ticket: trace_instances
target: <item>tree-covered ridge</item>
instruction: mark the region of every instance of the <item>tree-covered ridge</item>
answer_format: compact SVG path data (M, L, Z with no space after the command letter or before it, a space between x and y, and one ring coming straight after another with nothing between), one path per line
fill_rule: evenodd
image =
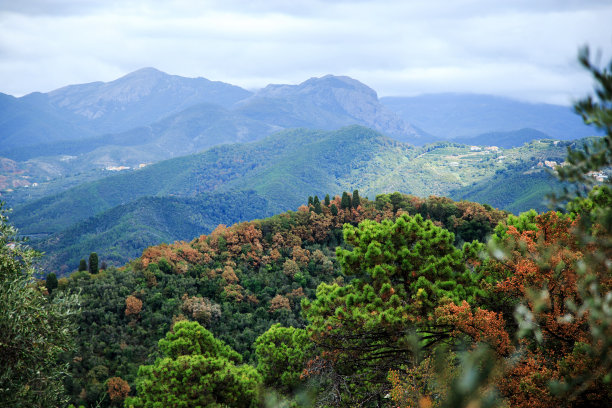
M346 222L354 226L366 219L379 220L394 219L402 214L416 214L440 226L446 226L456 233L456 238L451 238L450 245L476 239L483 240L507 214L470 202L456 202L445 198L431 197L426 199L397 193L379 196L373 201L362 198L355 192L339 197L321 199L314 197L312 205L269 218L242 223L230 227L220 226L210 234L199 237L190 242L179 242L151 247L144 251L141 257L120 269L111 268L94 275L84 271L59 280L60 291L76 288L81 289L83 306L80 325L82 331L77 340L80 349L71 361L73 377L67 384L75 403L94 404L105 396L107 379L117 377L127 381L133 389L138 366L154 361L157 340L164 336L174 321L186 319L198 322L243 356L245 362L255 364L255 340L275 322L287 327L305 327L306 321L301 314L300 301L305 298L314 299L319 283L341 282L334 248L343 244L342 227ZM295 375L280 373L287 387L295 386ZM360 203L354 209L355 197Z
M62 268L72 268L76 260L92 251L117 266L153 243L190 239L199 232L209 233L219 223L230 224L241 220L259 218L298 207L307 195L323 195L327 192L359 189L363 197L400 191L425 197L434 194L473 201L472 195L499 208L510 208L517 213L530 208L543 209L542 196L557 185L547 174L543 163L562 162L565 154L565 142L541 141L512 149L472 151L470 146L444 142L416 148L392 140L358 125L330 132L300 129L282 132L256 143L220 146L199 154L169 160L95 181L81 184L61 193L48 195L15 208L13 220L22 232L33 237L32 246L48 253L47 266L58 272ZM184 225L174 222L173 213L188 220ZM252 198L225 199L229 195L256 195ZM491 180L495 181L497 188L490 191ZM142 240L138 236L138 231L144 231Z

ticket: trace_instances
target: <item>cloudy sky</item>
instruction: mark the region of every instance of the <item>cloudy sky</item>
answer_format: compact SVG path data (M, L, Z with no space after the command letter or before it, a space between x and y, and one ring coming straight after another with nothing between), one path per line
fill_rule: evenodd
M591 80L576 63L577 48L586 44L603 51L603 63L612 57L612 0L441 0L354 1L330 0L187 0L159 1L131 0L0 0L0 92L20 96L33 91L45 92L68 84L112 80L142 67L151 66L171 74L219 80L254 89L273 83L299 83L311 77L328 74L349 75L372 87L382 96L445 92L471 92L503 95L531 101L567 104L592 89Z

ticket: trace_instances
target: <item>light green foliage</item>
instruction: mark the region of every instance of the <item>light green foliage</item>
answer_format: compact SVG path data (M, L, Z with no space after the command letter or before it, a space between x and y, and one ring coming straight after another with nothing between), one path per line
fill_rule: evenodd
M335 390L337 403L359 403L371 398L377 398L389 388L386 380L389 370L412 365L415 342L425 348L447 338L448 333L434 324L433 311L439 305L446 302L474 301L480 292L478 285L479 277L466 267L466 254L470 255L482 249L480 244L467 245L465 253L454 246L454 235L417 215L413 217L404 214L394 221L384 220L380 223L368 220L361 222L357 228L345 224L344 231L345 241L352 245L352 249L337 248L337 256L345 275L353 279L345 286L337 284L322 284L317 288L316 301L303 301L303 311L310 324L308 328L314 341L332 357L326 359L325 367Z
M517 216L510 214L505 223L498 224L495 229L495 233L492 238L493 238L494 242L498 244L505 240L508 236L507 232L509 226L515 227L519 233L526 231L537 231L537 227L535 221L535 219L538 214L535 210L532 209Z
M223 358L237 364L242 363L242 356L221 341L214 338L214 336L197 322L182 321L176 323L172 331L168 332L165 338L160 340L158 344L161 352L166 356L175 359L183 355L201 355L207 358L216 357Z
M257 338L255 344L258 363L257 368L262 375L266 385L274 387L282 391L293 391L301 382L300 378L308 360L312 356L313 346L306 330L292 327L283 327L279 324L275 324L267 331Z
M344 274L353 275L360 279L352 284L365 292L372 291L383 298L388 291L403 302L409 312L425 312L425 317L444 297L456 302L463 300L472 302L477 294L476 277L466 269L463 252L454 246L454 235L448 231L434 225L432 221L424 219L419 215L412 217L404 214L395 221L384 220L380 223L368 220L360 224L358 229L348 225L344 227L344 237L354 248L350 250L338 248L337 255Z
M63 381L66 376L66 367L57 362L59 355L71 348L75 330L73 319L78 310L78 298L74 295L58 295L51 300L41 292L34 282L33 276L36 271L32 265L37 253L20 243L17 237L17 231L9 225L4 204L0 201L0 405L8 407L27 407L60 406L66 402Z
M140 367L136 381L137 396L125 400L125 407L175 407L180 408L199 407L255 407L260 405L260 391L261 377L255 369L248 365L238 365L241 361L240 355L222 342L214 338L212 334L195 322L180 321L175 324L174 330L168 333L165 339L159 340L159 347L164 356L151 365Z

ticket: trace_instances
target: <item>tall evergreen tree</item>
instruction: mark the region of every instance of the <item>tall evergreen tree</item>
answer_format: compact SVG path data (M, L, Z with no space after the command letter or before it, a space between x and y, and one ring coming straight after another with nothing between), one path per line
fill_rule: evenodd
M97 253L93 252L92 252L89 257L89 272L92 274L97 274L99 271L99 261Z
M347 192L343 192L342 198L341 201L341 209L346 209L351 207L351 200L350 196Z
M360 204L360 199L359 194L357 189L353 191L352 200L352 206L353 208L357 208Z
M78 271L84 271L88 270L88 268L87 263L85 259L81 259L79 264Z
M331 211L332 216L337 216L338 214L338 209L336 205L334 204L332 204L330 208L330 213Z
M50 293L55 289L58 287L58 281L55 273L52 272L47 275L45 282L45 286L49 292Z
M329 194L326 194L324 201L324 205L327 207L331 206L330 205L330 198Z
M308 198L308 203L309 207L311 205L313 205L313 198L314 197L310 196Z

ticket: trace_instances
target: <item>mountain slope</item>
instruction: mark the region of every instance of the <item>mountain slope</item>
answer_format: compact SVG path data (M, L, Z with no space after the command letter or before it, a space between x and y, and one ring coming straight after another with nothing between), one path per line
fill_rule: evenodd
M237 111L246 116L287 128L302 127L330 130L353 124L357 124L368 127L401 141L417 144L422 144L427 141L423 135L380 103L375 91L358 81L348 77L328 75L320 78L312 78L298 85L269 85L251 97L237 104Z
M77 265L80 259L91 252L103 253L105 261L118 265L124 264L130 259L140 256L144 248L164 242L169 243L179 240L187 240L204 233L208 234L222 221L228 225L257 218L264 218L273 214L266 200L254 193L246 191L229 194L205 194L194 197L143 197L124 205L119 205L74 225L39 243L36 247L47 254L43 260L45 264L57 269L62 265Z
M152 68L146 68L131 73L112 82L98 82L67 86L45 94L35 93L19 98L15 98L5 94L0 95L0 153L6 154L10 150L44 143L61 142L82 139L101 134L123 132L136 127L150 124L195 105L205 103L213 104L228 108L238 101L250 96L250 92L236 86L219 82L215 82L202 78L186 78L166 74Z
M525 128L531 128L547 134L553 139L571 140L595 135L594 130L583 123L581 118L568 107L556 105L527 103L496 96L472 94L457 94L448 93L424 95L413 97L381 97L381 103L396 113L406 122L446 140L458 137L468 137L490 132L500 132L513 131Z
M473 152L468 146L445 142L416 148L397 142L367 128L352 126L333 132L297 130L280 132L256 143L218 146L200 154L177 158L80 185L57 195L46 197L15 208L12 221L26 234L51 234L62 230L73 224L116 206L147 196L174 195L188 197L208 192L225 192L253 190L269 201L271 210L278 211L295 208L302 202L304 196L359 189L364 196L393 191L399 191L423 196L432 195L445 195L450 192L493 177L497 171L518 163L532 168L542 161L562 161L565 156L565 143L535 142L519 148L500 151L486 150Z
M98 133L118 132L153 122L171 114L176 113L196 104L209 103L229 107L248 96L252 93L236 86L220 82L215 82L202 78L186 78L174 75L169 75L153 68L144 68L107 83L97 82L89 84L67 86L48 93L50 105L80 116L89 120L89 125Z
M506 148L518 147L533 140L548 139L552 139L549 135L534 129L526 128L515 130L516 131L489 132L471 137L460 137L452 139L454 142L480 146L496 146Z

